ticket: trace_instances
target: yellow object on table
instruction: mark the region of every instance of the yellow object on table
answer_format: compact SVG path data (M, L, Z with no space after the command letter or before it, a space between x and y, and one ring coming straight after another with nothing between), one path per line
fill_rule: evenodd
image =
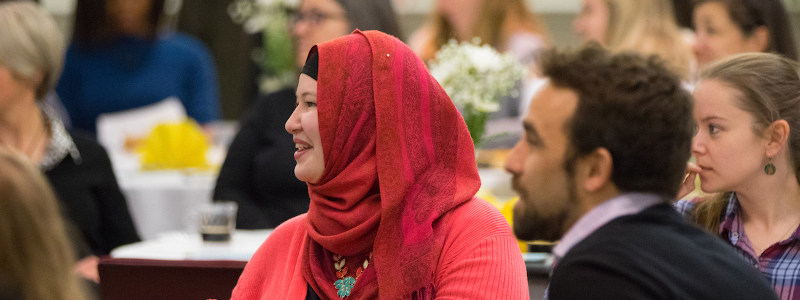
M140 157L141 166L143 170L189 169L209 170L211 167L206 158L206 153L209 148L209 144L199 125L192 120L188 120L178 123L166 123L157 125L145 139L142 145L138 150Z

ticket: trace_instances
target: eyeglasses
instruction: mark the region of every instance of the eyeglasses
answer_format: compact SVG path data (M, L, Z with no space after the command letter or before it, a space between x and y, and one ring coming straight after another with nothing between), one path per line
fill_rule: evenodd
M307 11L295 11L291 14L289 19L290 25L295 26L301 22L305 22L311 26L317 26L328 20L333 20L337 19L346 20L346 17L344 13L328 13L324 12L314 9Z

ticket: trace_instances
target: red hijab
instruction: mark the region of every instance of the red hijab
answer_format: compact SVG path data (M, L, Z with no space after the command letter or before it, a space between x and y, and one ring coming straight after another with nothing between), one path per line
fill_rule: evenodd
M309 184L310 204L306 225L310 240L303 256L304 277L319 295L337 300L332 253L346 256L351 277L371 251L374 257L365 272L357 281L348 299L388 299L407 298L426 289L431 292L433 277L442 246L431 225L443 214L472 198L480 187L473 144L464 121L452 102L418 57L401 40L377 31L356 31L351 34L314 47L319 55L318 92L318 119L326 170L317 184Z

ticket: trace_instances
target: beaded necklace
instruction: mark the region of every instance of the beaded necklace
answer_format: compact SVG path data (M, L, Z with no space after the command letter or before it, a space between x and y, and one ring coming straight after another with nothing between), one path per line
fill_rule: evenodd
M372 252L370 252L369 257L365 259L361 267L358 268L355 273L355 277L349 276L345 277L348 272L348 268L345 264L347 260L338 254L333 254L334 267L336 270L336 275L339 280L334 281L334 285L340 298L344 298L350 295L353 287L356 281L368 266L369 262L372 258Z

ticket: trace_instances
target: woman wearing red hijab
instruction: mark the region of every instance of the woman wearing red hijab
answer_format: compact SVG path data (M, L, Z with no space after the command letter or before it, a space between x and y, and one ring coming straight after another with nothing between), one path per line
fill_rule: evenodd
M297 92L297 107L285 125L297 145L295 175L308 184L311 201L308 213L294 218L277 227L247 265L232 295L233 299L528 299L528 289L524 264L509 226L498 211L475 195L480 185L472 141L463 120L447 95L409 48L396 38L376 31L356 32L314 47L303 70Z

